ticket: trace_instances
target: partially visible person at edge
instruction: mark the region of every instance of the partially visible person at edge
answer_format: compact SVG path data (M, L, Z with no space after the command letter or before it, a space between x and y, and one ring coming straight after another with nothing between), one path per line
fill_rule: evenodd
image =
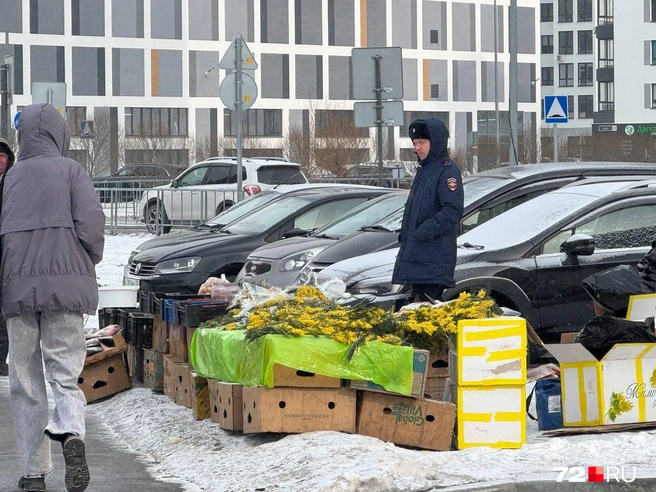
M455 285L454 276L457 251L457 238L464 207L464 197L461 173L455 162L449 157L447 149L448 130L443 122L434 118L414 120L408 128L418 158L419 166L406 203L399 240L401 244L396 260L392 283L413 286L409 302L440 300L444 290Z
M1 194L0 233L2 245L0 308L7 322L9 337L9 384L22 474L17 488L27 491L46 491L45 476L53 471L50 439L61 443L65 466L64 482L68 492L83 492L90 480L85 454L85 397L76 384L86 357L83 315L94 313L98 300L95 265L102 260L105 216L90 179L79 163L65 156L69 147L70 129L56 108L48 104L35 104L24 108L20 116L18 134L19 154L15 165L8 170L0 181ZM50 383L54 400L54 411L49 415L45 379Z
M0 376L8 376L8 366L7 362L8 350L8 335L5 319L0 315ZM0 138L0 175L4 174L7 169L13 165L15 158L14 153L9 143L4 139Z

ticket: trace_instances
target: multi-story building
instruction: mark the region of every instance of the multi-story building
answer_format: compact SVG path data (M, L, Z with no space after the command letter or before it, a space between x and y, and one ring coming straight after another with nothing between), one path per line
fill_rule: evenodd
M12 111L32 102L31 88L34 82L66 83L66 110L72 129L79 134L81 121L95 121L95 147L100 146L101 127L107 126L110 151L106 152L113 168L122 163L137 163L154 160L184 167L201 155L234 151L236 128L235 112L222 106L218 88L227 71L216 67L237 34L241 34L260 67L251 73L260 92L255 104L244 113L245 155L289 155L293 147L315 145L307 160L329 160L352 139L361 139L347 159L357 163L372 160L376 141L374 129L353 129L352 51L353 47L396 46L403 48L404 126L386 129L385 160L414 160L406 125L418 116L436 116L450 127L452 149L470 148L470 153L496 139L508 143L508 20L509 0L22 0L1 0L0 33L6 32L2 54L13 54L14 88ZM518 108L525 141L534 140L540 106L536 93L536 71L541 61L536 38L540 27L538 7L533 0L518 0ZM76 157L87 160L94 146L76 139Z
M585 136L591 136L595 98L594 39L596 0L540 0L540 20L541 70L539 83L542 97L550 95L568 96L568 123L558 125L558 139L563 150L568 155L559 155L560 159L586 158L579 152ZM542 112L542 151L545 157L553 155L553 127L544 123L544 106Z

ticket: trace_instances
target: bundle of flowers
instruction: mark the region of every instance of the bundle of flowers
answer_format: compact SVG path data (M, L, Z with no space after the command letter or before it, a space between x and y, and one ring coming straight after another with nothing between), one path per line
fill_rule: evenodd
M375 341L398 345L407 345L436 352L446 352L449 335L456 332L459 320L494 317L500 313L495 301L483 290L473 293L461 293L457 299L433 306L425 305L398 314L375 307L364 307L346 308L329 299L318 289L312 286L301 286L296 289L293 295L280 295L263 302L240 317L235 317L239 310L233 310L223 318L206 322L203 326L228 330L247 329L246 340L250 341L269 334L278 334L286 336L326 336L351 346L350 357L360 344Z

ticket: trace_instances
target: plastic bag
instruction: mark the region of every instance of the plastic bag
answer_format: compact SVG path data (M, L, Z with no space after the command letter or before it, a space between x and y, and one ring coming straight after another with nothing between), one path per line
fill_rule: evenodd
M592 298L613 315L622 317L626 315L630 296L635 295L652 293L656 292L656 276L642 274L638 268L627 265L620 266L597 273L583 279L582 283L584 288ZM643 267L643 272L647 272L647 262ZM646 261L656 260L656 258L648 260L642 259Z
M560 378L546 378L537 380L533 389L527 399L527 413L530 418L538 421L538 429L541 431L558 429L563 427L562 414L561 383ZM537 418L531 415L528 410L534 393Z
M603 314L590 320L574 339L574 343L580 343L600 361L616 343L656 343L656 334L654 331L654 317L647 318L643 321L636 321L628 320L612 316L608 314Z
M199 287L198 295L211 295L213 287L217 284L228 284L230 283L223 273L220 278L216 277L210 277Z

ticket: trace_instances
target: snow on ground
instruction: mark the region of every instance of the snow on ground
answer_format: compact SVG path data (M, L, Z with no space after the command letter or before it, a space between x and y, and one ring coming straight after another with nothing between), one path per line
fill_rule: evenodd
M333 492L404 491L453 490L467 484L538 479L555 481L554 466L635 466L638 477L656 477L656 431L633 432L554 438L542 437L535 422L529 420L527 426L527 444L517 451L482 448L445 452L432 452L402 448L370 437L331 432L318 432L294 435L264 434L247 435L221 429L209 420L195 421L189 409L174 404L167 396L156 394L140 385L104 401L88 405L88 412L98 415L125 446L148 457L154 476L169 480L179 480L187 491L246 491ZM105 257L97 269L100 284L110 286L121 285L122 271L131 250L150 236L143 234L106 236Z

